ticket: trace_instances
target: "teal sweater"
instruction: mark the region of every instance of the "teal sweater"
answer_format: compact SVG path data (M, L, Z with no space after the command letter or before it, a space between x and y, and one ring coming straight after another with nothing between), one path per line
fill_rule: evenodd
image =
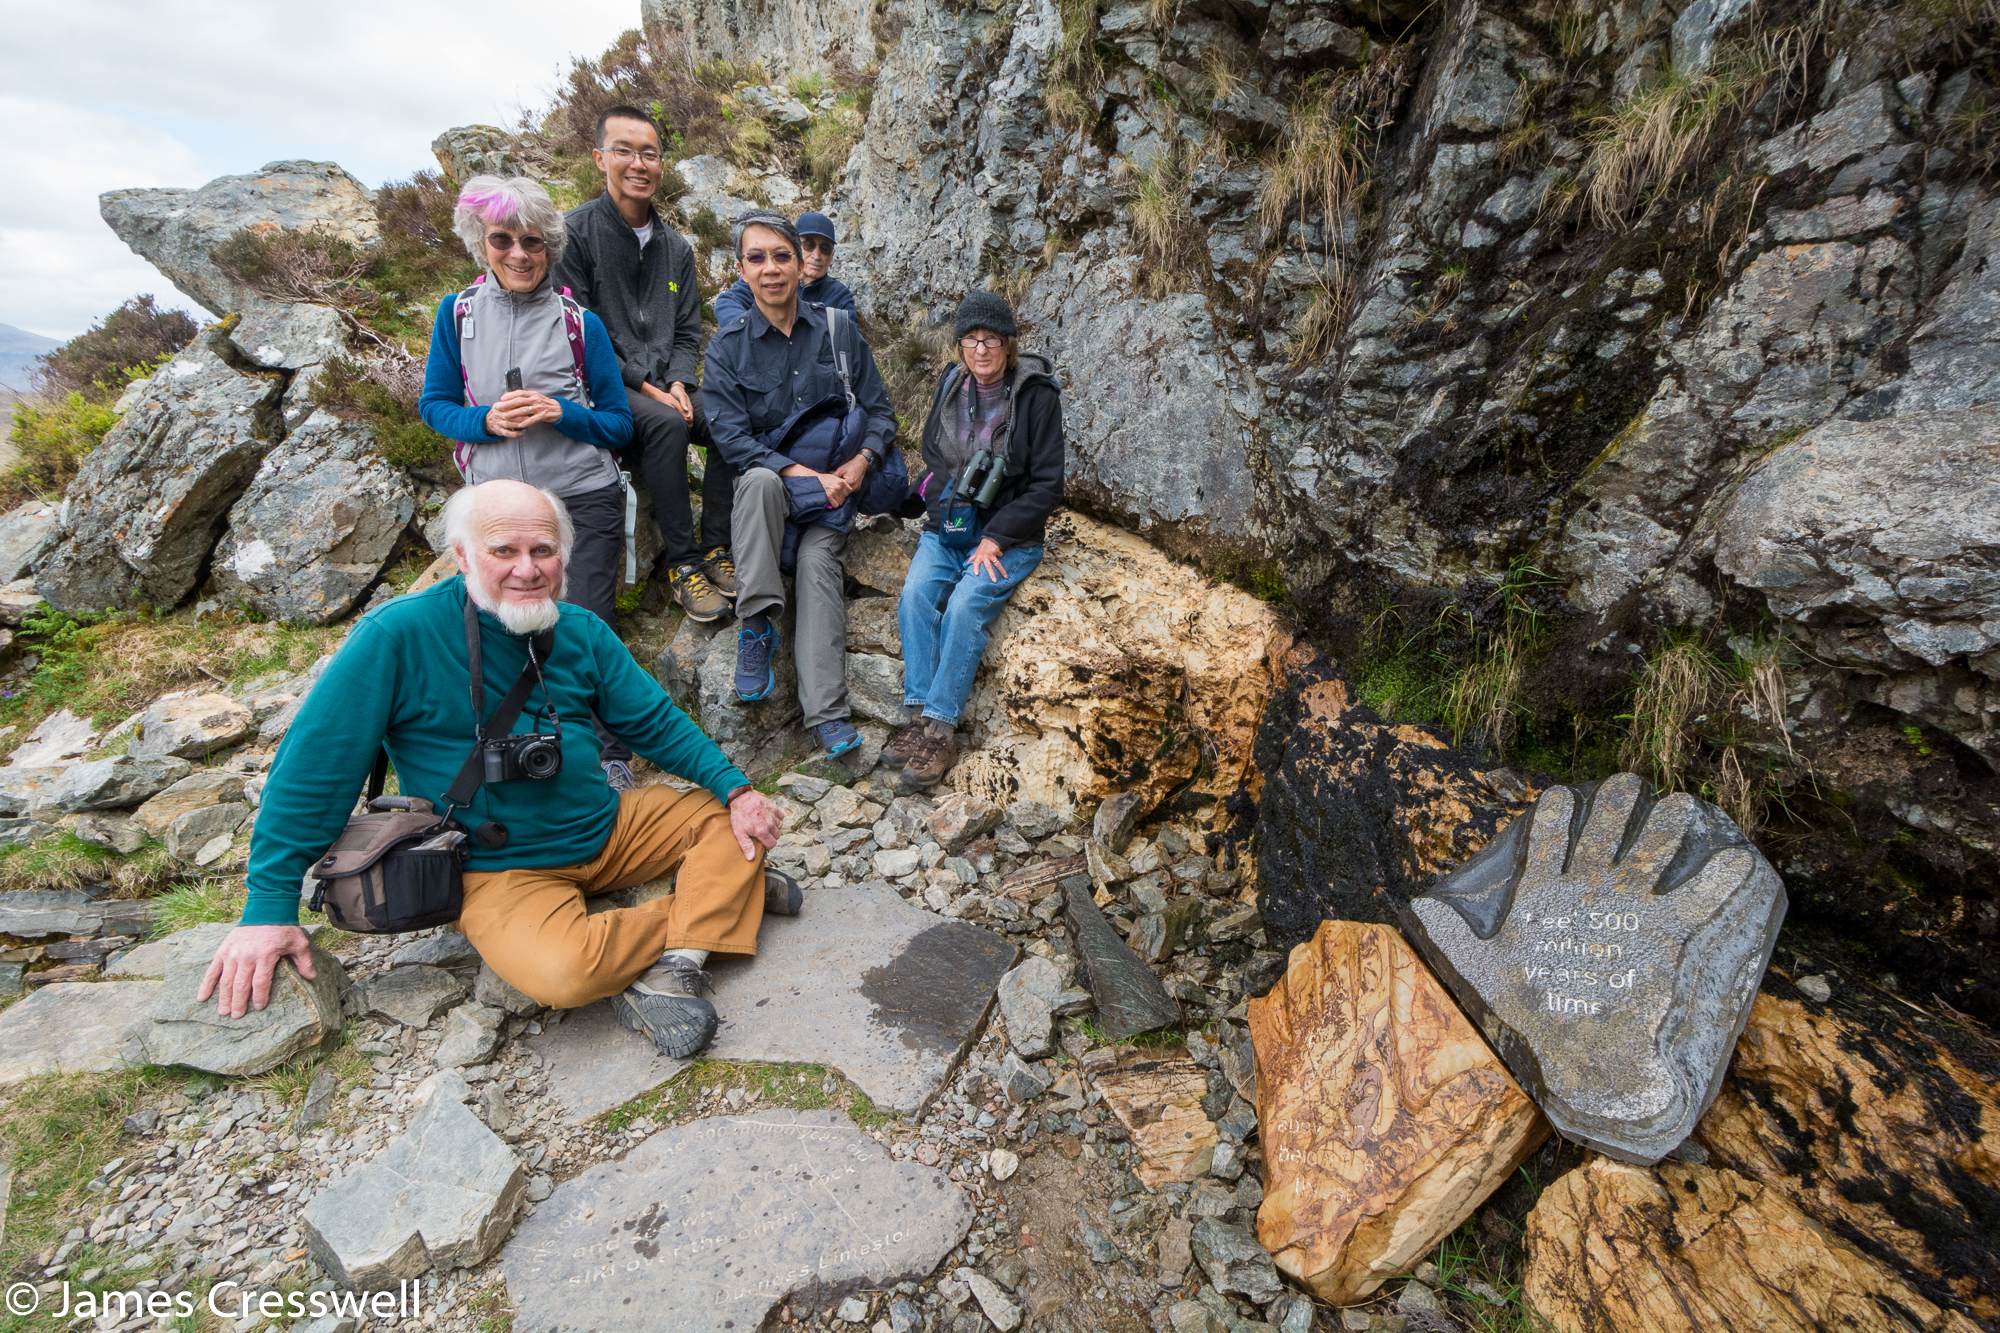
M296 924L302 877L341 833L384 740L404 794L429 798L438 806L473 745L462 577L454 577L418 594L397 597L359 620L299 710L275 757L253 831L244 924ZM657 767L702 785L722 800L748 780L677 707L597 615L563 604L545 677L549 698L562 720L563 768L557 778L484 785L459 820L469 828L496 819L511 831L507 846L491 850L471 842L470 872L572 865L596 857L611 832L619 803L601 770L591 718L593 707L610 730ZM481 611L485 716L497 707L526 662L525 642ZM536 687L513 731L530 732L544 697Z

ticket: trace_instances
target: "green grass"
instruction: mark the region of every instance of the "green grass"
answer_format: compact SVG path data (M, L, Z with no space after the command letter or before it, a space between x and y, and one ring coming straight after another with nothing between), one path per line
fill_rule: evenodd
M130 857L80 840L67 830L33 844L0 847L0 890L77 888L88 884L109 883L120 898L144 897L188 873L188 867L170 856L160 844L151 841Z
M897 1119L896 1113L880 1111L868 1097L836 1071L817 1064L764 1064L718 1060L697 1060L665 1086L605 1113L600 1122L607 1130L620 1131L643 1118L656 1123L672 1122L694 1113L703 1094L714 1088L725 1091L738 1087L761 1094L755 1106L807 1110L830 1108L841 1110L864 1131L872 1131ZM709 1106L708 1114L729 1114L725 1102Z

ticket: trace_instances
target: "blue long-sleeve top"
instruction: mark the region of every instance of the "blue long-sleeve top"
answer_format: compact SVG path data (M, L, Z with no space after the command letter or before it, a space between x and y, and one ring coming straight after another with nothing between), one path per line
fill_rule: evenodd
M583 311L584 367L590 406L567 395L575 360L560 324L532 329L523 361L524 386L558 400L562 416L555 423L539 423L513 440L488 434L485 428L486 413L504 391L503 369L474 365L472 403L468 399L456 311L458 292L443 297L435 320L419 411L425 423L440 434L460 443L453 456L469 482L508 478L539 485L562 497L618 484L617 465L608 451L624 448L632 440L633 424L619 363L604 325L593 312ZM495 292L478 308L518 299L517 294ZM498 348L488 348L490 354L505 362ZM585 451L570 445L571 441L591 447ZM481 386L489 372L495 383Z

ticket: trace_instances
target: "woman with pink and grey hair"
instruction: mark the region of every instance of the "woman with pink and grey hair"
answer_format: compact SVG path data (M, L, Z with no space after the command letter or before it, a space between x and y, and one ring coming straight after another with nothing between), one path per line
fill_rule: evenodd
M432 429L454 441L454 458L468 485L500 478L527 482L560 498L575 527L575 546L567 572L565 600L593 611L616 631L615 596L624 538L625 497L613 451L630 443L633 426L620 369L610 338L599 319L553 286L550 275L567 239L562 215L541 185L526 177L476 176L464 184L454 213L454 230L484 271L469 289L445 297L437 309L419 414ZM632 786L628 749L600 726L601 757L611 786L622 791Z

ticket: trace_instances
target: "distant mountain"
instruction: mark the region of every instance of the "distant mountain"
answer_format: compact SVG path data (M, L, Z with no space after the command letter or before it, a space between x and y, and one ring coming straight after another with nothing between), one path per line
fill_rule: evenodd
M29 386L29 378L35 358L52 350L61 345L59 341L5 324L0 324L0 386L25 391Z

